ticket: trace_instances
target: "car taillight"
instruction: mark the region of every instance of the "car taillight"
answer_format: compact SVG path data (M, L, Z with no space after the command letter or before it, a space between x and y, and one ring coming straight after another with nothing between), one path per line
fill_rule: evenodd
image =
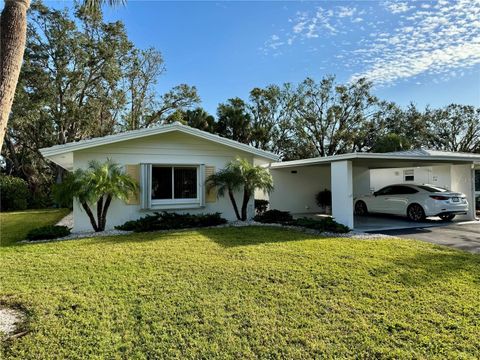
M430 195L431 198L435 200L448 200L449 198L450 197L435 195Z

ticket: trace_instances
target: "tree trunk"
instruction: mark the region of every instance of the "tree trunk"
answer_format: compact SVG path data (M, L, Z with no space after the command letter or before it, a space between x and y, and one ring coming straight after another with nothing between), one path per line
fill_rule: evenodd
M109 207L111 203L112 197L111 195L108 195L104 204L102 213L101 218L101 222L99 219L100 226L100 230L103 231L105 230L106 224L107 214Z
M22 63L26 40L27 18L27 11L30 5L30 0L5 0L4 8L1 15L0 24L0 148L2 147L15 92Z
M99 231L103 231L102 227L102 223L103 205L103 195L97 202L97 222Z
M91 224L95 232L96 232L100 231L98 227L94 216L92 212L87 203L83 202L81 204L83 208L87 214L89 218Z
M230 189L228 189L228 191L229 197L234 209L236 216L238 220L241 220L240 213L239 215L238 207L236 203L236 201L234 197L233 191Z
M241 219L242 221L246 221L247 219L247 208L249 200L250 200L251 194L247 189L244 189L242 206L241 211Z

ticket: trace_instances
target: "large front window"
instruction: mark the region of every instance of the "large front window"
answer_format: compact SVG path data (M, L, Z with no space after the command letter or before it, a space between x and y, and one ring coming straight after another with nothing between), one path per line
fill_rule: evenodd
M198 198L198 167L194 166L167 166L153 165L152 168L151 187L151 198L153 201L164 202L170 200L187 201Z

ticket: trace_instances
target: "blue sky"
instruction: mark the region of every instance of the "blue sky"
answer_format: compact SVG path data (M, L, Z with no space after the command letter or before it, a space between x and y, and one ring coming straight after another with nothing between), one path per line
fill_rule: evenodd
M140 48L154 47L162 52L168 72L159 79L158 91L163 92L177 84L184 83L197 86L204 108L215 114L217 104L235 95L246 99L251 88L287 82L298 82L308 77L319 79L328 74L336 74L339 81L346 82L364 75L375 83L374 93L381 98L405 105L412 101L422 107L428 104L435 107L454 102L480 106L480 0L450 1L352 1L288 2L284 1L266 2L174 2L129 0L125 7L105 8L106 20L122 20L132 41ZM47 1L46 5L71 6L69 2Z

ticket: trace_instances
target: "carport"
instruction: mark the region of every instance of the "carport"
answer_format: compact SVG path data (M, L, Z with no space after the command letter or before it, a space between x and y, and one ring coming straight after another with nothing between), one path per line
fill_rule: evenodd
M470 206L467 215L459 216L458 221L475 220L475 167L480 164L480 154L461 153L425 150L421 150L386 153L352 153L339 155L273 163L269 166L274 182L275 189L269 196L270 208L288 211L299 216L318 216L325 210L318 207L315 200L315 194L324 189L332 190L332 204L331 215L339 222L357 230L376 230L400 228L420 225L416 223L411 223L402 218L376 216L354 220L354 200L356 196L367 194L389 184L409 183L432 184L466 194ZM431 226L438 224L429 219L423 226Z

